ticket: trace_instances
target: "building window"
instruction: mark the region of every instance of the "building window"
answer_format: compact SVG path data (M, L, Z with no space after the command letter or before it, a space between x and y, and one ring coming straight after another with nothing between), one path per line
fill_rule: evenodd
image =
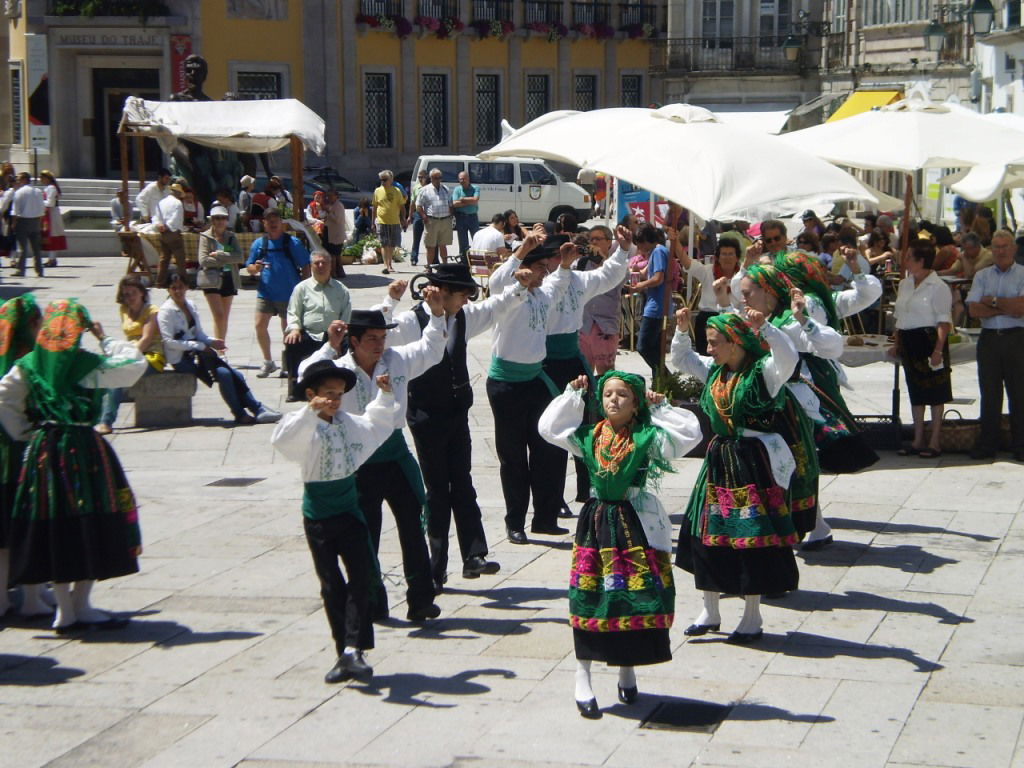
M1016 66L1016 58L1009 54L1005 54L1004 71L1008 73L1014 73Z
M574 103L575 109L579 111L589 111L596 108L597 96L597 75L575 75Z
M759 34L761 47L776 47L782 44L782 38L787 35L791 27L791 7L790 0L760 0Z
M237 71L236 76L235 94L238 100L258 100L279 99L283 98L282 79L281 72L245 71Z
M482 146L490 146L498 143L500 136L500 103L499 76L495 74L478 74L475 79L476 85L476 134L476 144Z
M548 112L550 108L550 77L545 74L532 74L526 76L526 121L531 121Z
M931 0L868 0L865 4L865 20L865 26L920 21L929 21L932 17Z
M637 74L625 74L621 76L621 101L623 107L642 107L642 76Z
M390 73L364 73L365 148L392 148L394 143L392 115L392 77Z
M11 145L20 145L24 144L23 125L22 77L22 71L19 63L10 67L11 120Z
M734 0L704 0L702 16L702 44L704 48L731 48L734 31Z
M448 76L444 74L423 74L422 79L422 147L446 147L449 143L448 108Z

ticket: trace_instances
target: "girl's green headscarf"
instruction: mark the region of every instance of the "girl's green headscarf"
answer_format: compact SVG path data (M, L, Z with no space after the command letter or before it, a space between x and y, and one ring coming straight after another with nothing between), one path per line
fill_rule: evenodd
M608 473L599 463L594 454L594 439L601 425L582 425L576 432L572 440L580 447L597 498L606 501L616 501L625 498L630 486L654 488L664 473L673 471L670 462L661 456L656 439L660 430L651 422L651 413L646 398L646 384L643 376L612 370L602 375L598 381L595 394L601 416L605 418L602 393L607 380L620 379L628 385L636 398L637 410L634 420L628 427L634 446L615 474Z
M74 299L53 301L47 308L33 349L16 363L28 381L29 387L28 409L32 420L54 421L60 424L91 423L95 418L102 393L100 389L85 389L77 384L83 377L101 365L103 357L80 349L81 336L92 325L87 310Z
M13 366L16 360L28 353L34 345L33 322L40 314L33 293L27 293L4 302L0 309L0 376L5 375Z
M755 264L747 268L746 275L763 290L777 298L777 305L770 318L772 324L778 327L787 323L792 315L790 308L791 300L790 292L793 286L788 277L775 267L770 265Z
M837 331L841 327L833 293L826 274L824 264L817 258L800 251L790 253L780 254L775 258L775 267L787 277L794 285L815 298L823 305L828 319L828 324Z
M719 314L708 319L708 326L727 337L732 343L740 345L747 354L743 367L732 375L739 377L733 390L730 418L732 429L721 416L713 396L713 387L726 371L726 365L713 365L701 398L701 407L708 416L712 427L717 434L725 436L735 434L735 429L743 426L750 415L780 409L783 403L785 387L774 397L770 396L761 379L764 362L770 350L767 344L745 319L735 314Z

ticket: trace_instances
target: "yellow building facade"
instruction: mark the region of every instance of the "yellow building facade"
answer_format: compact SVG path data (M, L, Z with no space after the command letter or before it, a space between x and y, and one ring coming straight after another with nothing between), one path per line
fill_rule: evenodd
M406 170L421 153L474 153L500 140L502 119L516 127L550 110L646 105L661 98L648 74L652 41L665 26L665 3L586 3L557 0L173 0L149 5L151 15L142 21L138 14L82 16L69 1L31 0L13 4L0 45L7 53L9 75L0 85L0 149L18 163L33 158L64 176L116 177L121 171L114 133L126 95L165 100L182 87L182 63L189 54L201 54L209 68L203 91L211 98L298 98L323 117L327 126L327 157L307 160L330 165L357 177L383 167ZM147 148L147 168L161 161L156 150Z

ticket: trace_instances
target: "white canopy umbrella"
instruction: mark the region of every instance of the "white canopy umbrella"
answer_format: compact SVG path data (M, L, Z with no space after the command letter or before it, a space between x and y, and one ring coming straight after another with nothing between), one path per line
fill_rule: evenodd
M984 202L999 196L1001 190L1024 187L1024 116L1005 112L996 112L981 114L961 105L949 103L948 106L955 111L985 122L1018 131L1021 135L1015 153L1004 161L980 164L942 177L940 182L962 197L974 202Z
M559 111L548 113L506 136L498 145L479 154L482 159L525 156L564 162L617 177L691 210L702 219L731 220L736 219L757 220L843 200L861 200L877 203L877 198L851 175L776 137L723 123L705 108L673 103L659 109L615 108L587 112Z
M871 170L890 170L908 173L927 168L958 168L1003 161L1024 153L1024 136L1013 128L969 114L963 108L916 99L907 99L862 114L783 135L782 140L838 165Z

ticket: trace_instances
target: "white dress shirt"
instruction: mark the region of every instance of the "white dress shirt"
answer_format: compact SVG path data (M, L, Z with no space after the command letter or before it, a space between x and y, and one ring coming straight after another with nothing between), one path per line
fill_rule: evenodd
M12 215L16 217L28 219L41 218L45 213L45 207L43 194L41 190L28 184L24 184L14 192Z
M716 313L726 309L728 305L719 305L713 288L714 278L714 264L706 264L697 258L692 258L689 269L684 271L701 284L701 292L699 300L699 311ZM730 283L730 293L733 286Z
M380 391L375 379L379 375L388 374L396 402L392 430L405 426L409 382L442 360L445 347L445 330L444 317L431 315L422 337L413 342L400 346L386 348L370 376L356 362L351 351L338 359L336 350L328 342L300 364L297 376L301 379L308 365L320 360L333 360L338 367L348 368L356 374L356 385L343 397L341 409L348 413L362 414Z
M897 330L907 330L927 327L934 328L940 323L952 323L952 296L950 286L941 279L935 271L930 271L926 278L916 285L913 277L909 274L900 281L894 311L896 321L895 326Z
M394 432L396 403L393 394L378 390L377 397L365 408L365 415L352 414L339 410L329 423L322 419L307 405L296 411L285 414L275 427L271 440L273 447L288 459L299 464L303 482L321 482L338 480L351 476ZM343 395L342 402L350 396L351 392Z
M184 206L181 200L173 195L169 195L159 201L153 213L153 221L166 227L167 231L178 232L182 231L184 224Z
M161 188L155 180L146 185L139 193L136 198L136 205L139 210L141 218L151 218L155 215L155 211L158 203L164 198L171 194L167 186Z
M507 248L503 232L496 229L493 226L489 225L482 228L475 233L472 239L470 247L474 250L492 252L497 252L498 249L505 249Z
M1024 266L1014 262L1007 271L1000 270L995 264L976 273L965 303L978 303L983 296L1002 298L1015 298L1024 296ZM1024 326L1024 318L1002 314L994 316L981 318L982 329L1006 329Z

